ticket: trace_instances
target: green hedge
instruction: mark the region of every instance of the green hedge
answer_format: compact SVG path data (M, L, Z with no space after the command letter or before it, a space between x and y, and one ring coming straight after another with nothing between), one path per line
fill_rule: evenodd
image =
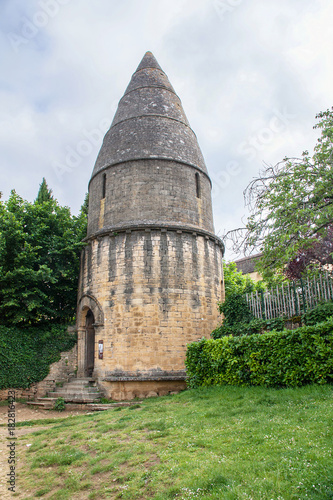
M314 325L320 322L326 321L329 317L333 316L333 301L328 302L319 304L313 309L309 311L302 316L302 321L305 325L309 326Z
M205 339L189 344L186 355L187 381L188 386L192 388L202 386L229 384L243 386L254 385L276 387L293 387L311 383L322 384L333 380L333 317L327 321L313 326L306 326L293 330L273 331L268 333L237 337L225 337L218 339Z
M39 327L21 328L0 326L0 389L11 388L28 388L32 383L41 381L48 375L50 365L60 359L60 353L71 349L75 344L77 340L75 335L68 333L66 325L44 325Z
M283 318L277 318L269 320L265 320L256 318L247 323L236 323L229 325L224 323L214 330L211 335L215 340L224 336L231 336L251 335L257 333L262 333L265 331L282 331L286 320Z

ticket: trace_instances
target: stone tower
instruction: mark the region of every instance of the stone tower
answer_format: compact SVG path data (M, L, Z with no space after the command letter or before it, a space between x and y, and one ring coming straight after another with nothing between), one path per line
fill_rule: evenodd
M222 269L223 243L214 234L211 197L211 183L197 139L188 122L179 99L165 74L152 54L147 51L133 76L120 102L110 129L106 134L89 183L89 204L87 244L82 253L78 300L79 369L78 376L94 376L107 397L122 399L167 393L185 387L185 369L184 362L187 343L209 335L219 322L217 303L221 298L223 283Z

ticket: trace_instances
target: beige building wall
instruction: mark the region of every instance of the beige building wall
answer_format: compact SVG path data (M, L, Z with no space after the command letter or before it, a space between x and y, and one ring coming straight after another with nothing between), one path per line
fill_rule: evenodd
M85 376L85 315L88 307L93 311L95 318L95 363L93 375L107 396L116 399L123 399L146 396L153 392L160 394L185 387L185 368L184 363L187 344L203 337L209 337L212 330L218 325L220 317L217 305L222 293L222 249L219 240L194 232L174 231L145 229L129 231L92 240L84 250L81 276L79 310L79 376ZM103 359L98 359L98 343L103 340Z

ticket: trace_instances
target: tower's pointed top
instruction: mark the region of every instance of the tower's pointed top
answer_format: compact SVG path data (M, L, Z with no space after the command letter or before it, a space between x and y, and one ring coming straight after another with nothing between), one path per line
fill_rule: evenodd
M119 103L118 108L111 126L105 138L95 165L93 176L106 166L145 158L164 159L194 166L206 173L206 167L195 135L190 127L179 98L176 94L166 75L159 65L151 52L146 52Z
M173 88L169 81L167 76L158 63L154 56L151 52L146 52L134 74L125 92L125 96L128 93L140 88L153 87L160 87L172 91L174 94L175 92Z
M153 68L158 69L162 71L162 70L152 52L148 51L147 51L141 61L136 71L136 72L146 68Z

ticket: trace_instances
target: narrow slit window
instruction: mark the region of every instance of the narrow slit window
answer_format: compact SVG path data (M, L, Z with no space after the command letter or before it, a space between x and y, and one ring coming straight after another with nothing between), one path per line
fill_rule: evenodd
M102 187L102 198L104 199L106 195L106 175L104 172L103 176Z
M200 178L199 173L195 173L196 187L196 196L197 198L201 198L201 193Z

